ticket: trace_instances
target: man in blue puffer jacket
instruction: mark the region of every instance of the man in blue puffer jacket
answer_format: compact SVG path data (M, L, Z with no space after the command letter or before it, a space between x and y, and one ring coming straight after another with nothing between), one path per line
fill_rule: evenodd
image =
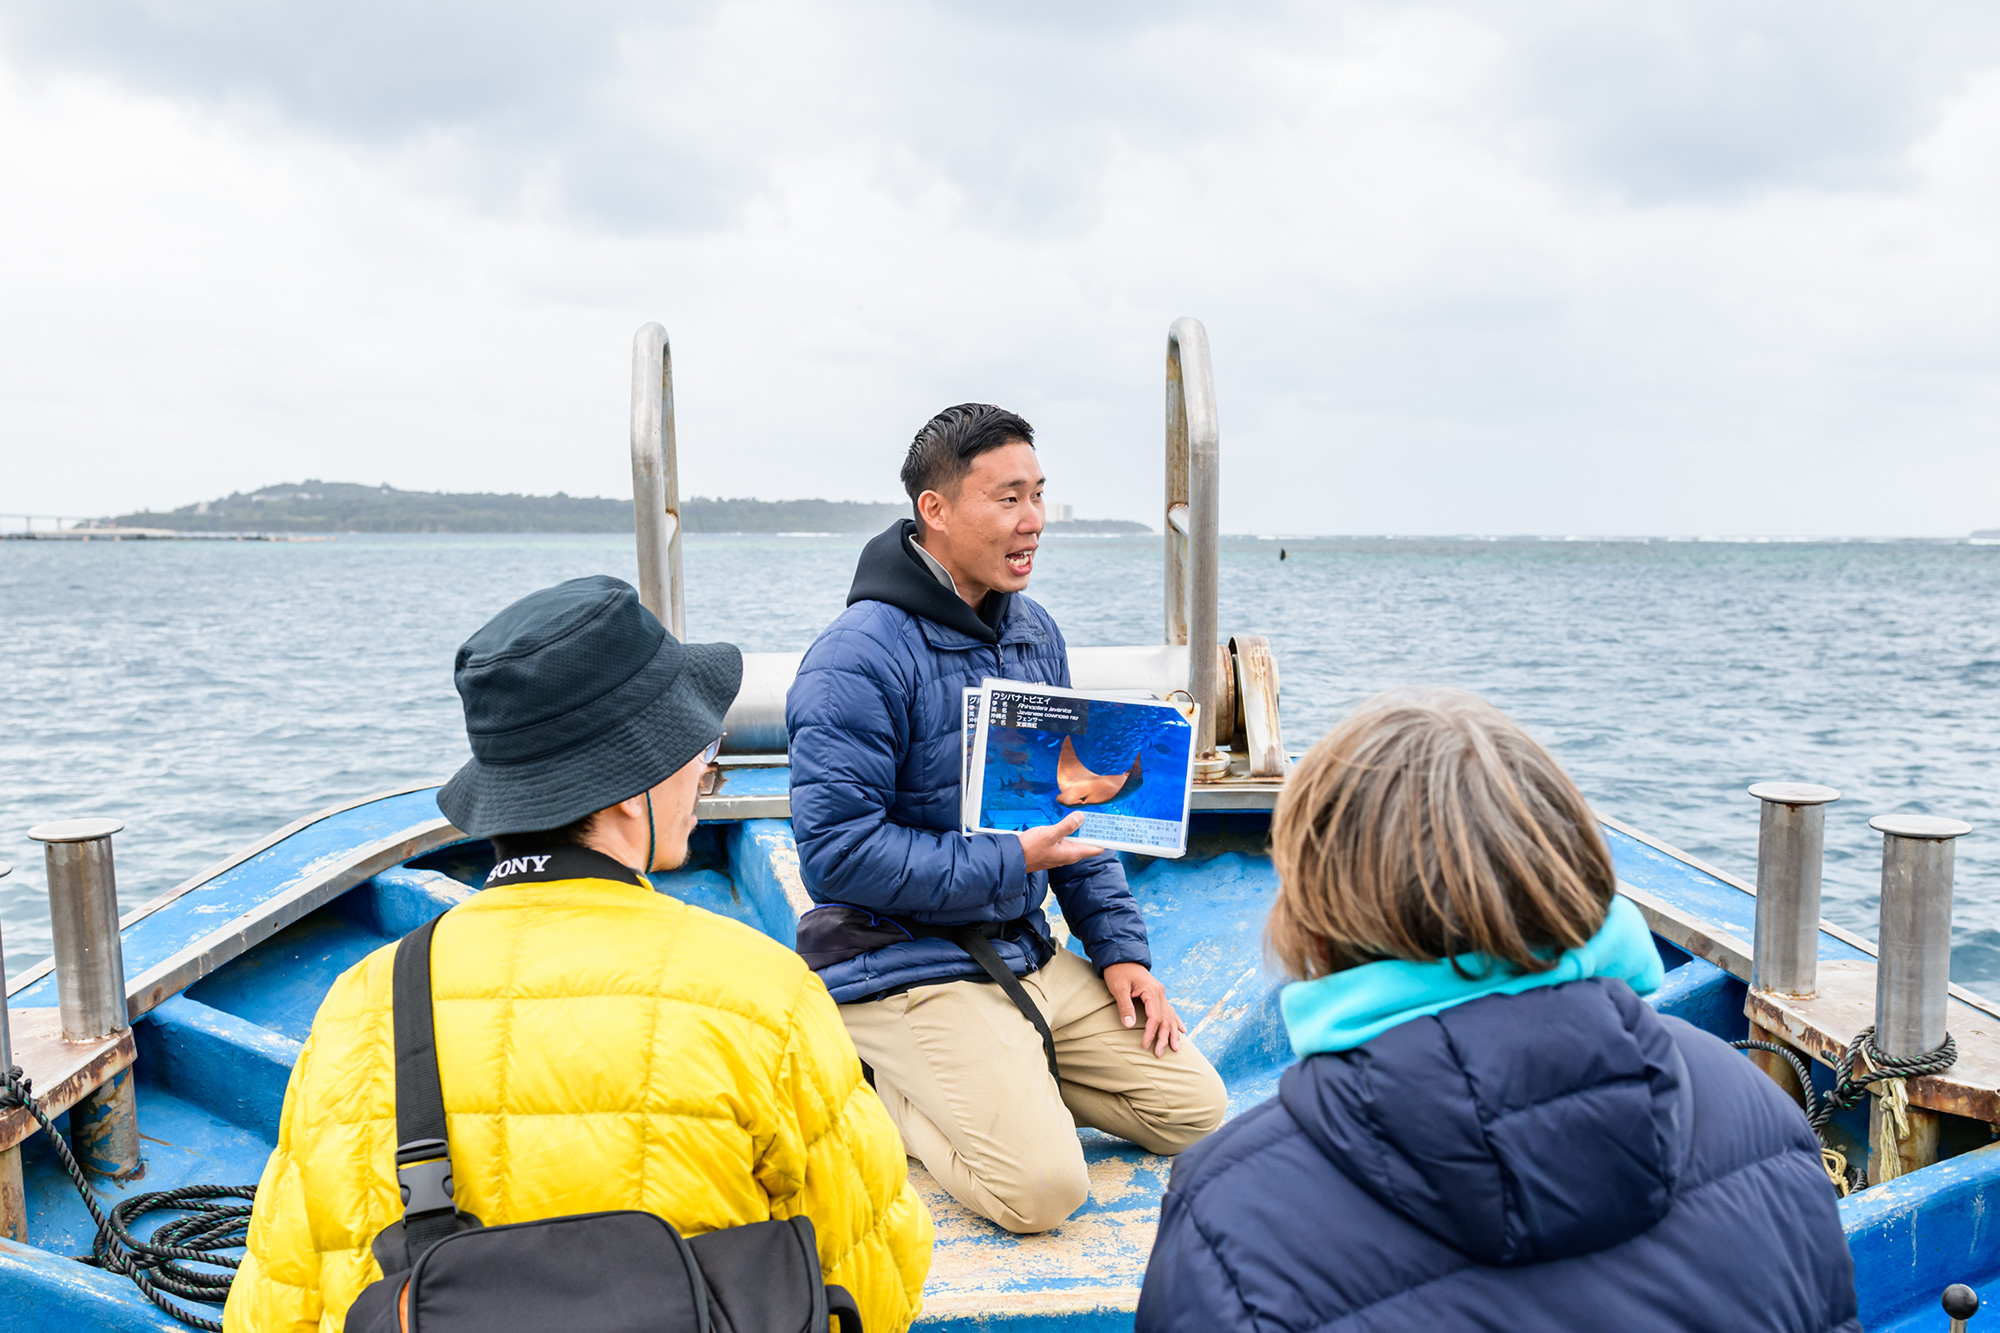
M1015 835L959 833L962 690L989 677L1068 686L1067 646L1051 615L1024 595L1042 527L1042 474L1027 421L991 405L965 404L938 414L913 440L901 475L918 520L902 520L864 547L845 611L811 646L788 695L792 818L805 888L820 905L799 922L799 950L827 986L907 1148L964 1205L1014 1232L1044 1231L1069 1217L1089 1194L1076 1123L1103 1129L1157 1153L1175 1154L1222 1123L1227 1096L1151 972L1145 925L1117 858L1072 839L1083 816ZM1089 961L1054 944L1042 905L1050 889Z

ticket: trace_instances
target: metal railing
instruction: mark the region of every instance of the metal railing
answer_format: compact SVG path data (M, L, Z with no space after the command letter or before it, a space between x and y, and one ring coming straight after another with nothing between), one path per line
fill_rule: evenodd
M1214 754L1219 723L1212 702L1217 698L1219 471L1219 434L1208 341L1204 326L1193 317L1181 317L1169 329L1166 360L1165 615L1165 641L1170 645L1190 645L1188 691L1202 704L1196 750L1203 755Z
M1282 777L1285 764L1276 718L1276 670L1263 639L1238 639L1224 649L1218 634L1219 439L1207 334L1198 319L1181 318L1168 335L1166 413L1166 631L1164 644L1070 649L1072 682L1081 689L1141 688L1163 695L1184 688L1202 705L1198 749L1208 760L1204 778L1222 775L1216 745L1232 742L1250 754L1249 777ZM677 637L685 637L675 429L670 350L665 330L656 322L640 327L634 339L631 448L640 598ZM746 653L742 686L726 720L725 752L736 755L784 754L788 747L783 708L802 653ZM1250 690L1237 691L1239 644L1254 658Z
M677 638L686 639L682 567L680 508L670 346L664 328L656 322L643 325L634 336L632 366L631 453L640 599Z

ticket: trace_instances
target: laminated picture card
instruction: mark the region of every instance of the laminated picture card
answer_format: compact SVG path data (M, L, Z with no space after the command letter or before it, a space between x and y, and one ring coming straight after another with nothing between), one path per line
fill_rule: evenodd
M1185 850L1195 742L1192 707L1133 694L1104 694L989 679L967 703L969 742L962 793L965 832L1013 832L1053 824L1080 811L1085 819L1075 838L1107 849L1178 858Z
M960 832L970 835L977 821L977 803L974 798L975 786L972 781L972 764L982 692L978 687L968 687L962 690L961 769L960 804Z

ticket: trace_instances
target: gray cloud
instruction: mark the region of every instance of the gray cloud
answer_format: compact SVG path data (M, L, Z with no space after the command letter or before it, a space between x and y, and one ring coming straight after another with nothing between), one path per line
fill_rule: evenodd
M961 225L1029 236L1074 234L1101 216L1106 166L1122 151L1184 148L1285 119L1292 90L1271 85L1273 61L1353 57L1373 25L1428 12L1487 30L1503 47L1500 67L1480 94L1499 137L1529 135L1577 185L1611 189L1641 203L1721 197L1774 187L1879 188L1898 180L1910 142L1934 122L1939 99L2000 48L2000 22L1976 5L1710 0L1613 6L1554 2L1412 8L1362 0L1335 7L1273 3L1207 10L1188 2L990 5L954 0L936 7L890 0L794 11L761 39L755 64L737 71L715 67L722 0L581 0L561 6L444 0L293 6L250 0L196 2L7 0L0 12L18 65L92 70L157 95L263 106L318 134L376 146L427 141L450 146L438 178L503 213L543 185L563 210L620 231L723 226L770 183L758 164L786 152L843 150L862 159L876 184L907 197L944 186ZM1172 44L1191 30L1212 32L1213 42Z
M729 70L718 60L720 0L660 4L591 0L558 6L445 0L294 6L247 0L171 4L140 0L78 5L51 0L4 0L0 21L13 64L36 73L64 70L107 76L137 91L218 106L259 107L313 133L363 146L423 148L435 183L504 214L541 186L568 212L621 231L713 226L732 218L769 182L757 164L783 152L840 150L861 156L876 183L907 195L945 185L964 225L1035 235L1077 230L1094 217L1106 161L1119 143L1224 132L1244 114L1204 71L1149 65L1133 44L1203 13L1189 0L1080 6L864 3L818 9L824 27L779 24L763 37L750 67Z
M79 6L46 0L8 0L0 10L15 64L38 72L73 70L108 76L140 92L221 107L256 107L333 141L418 152L436 187L452 189L492 214L514 213L539 188L553 188L559 207L619 230L711 227L728 221L760 178L680 126L652 124L603 106L601 88L619 72L622 42L636 29L694 29L714 14L718 0L641 4L631 0L573 0L564 4L494 4L473 0L289 5L257 0L210 0L186 4L125 0Z
M1759 189L1800 186L1836 190L1884 188L1905 179L1909 144L1935 124L1941 99L1961 86L1966 71L1992 61L2000 45L1991 7L1956 4L1797 3L1793 0L1690 0L1614 6L1562 6L1529 26L1517 75L1520 106L1537 116L1581 179L1608 184L1641 202L1723 198Z
M361 0L339 5L273 3L269 0L114 0L74 5L56 0L12 0L2 8L11 43L22 63L57 64L113 75L139 89L177 97L264 103L321 132L379 142L482 122L523 127L549 115L572 116L592 81L614 67L620 26L645 12L696 15L708 5L642 5L626 0L573 0L561 5L496 5L473 0Z
M617 490L624 341L643 318L668 322L683 378L689 487L880 496L853 461L887 452L941 403L996 398L1026 410L1064 460L1066 488L1105 511L1150 516L1130 479L1157 475L1159 342L1173 315L1200 314L1213 334L1232 475L1287 478L1232 524L1397 528L1752 526L1765 521L1729 469L1865 452L1909 421L1951 448L1988 436L1996 325L1954 293L1989 279L1990 112L1995 20L1968 6L1921 0L1892 12L1834 0L1455 3L989 5L963 0L721 0L701 6L364 4L341 12L258 4L59 6L48 0L0 0L0 90L40 128L11 139L42 206L0 220L0 239L72 267L42 291L23 272L3 294L38 331L6 363L14 419L96 348L94 328L139 306L185 330L176 371L123 405L120 431L141 439L174 401L176 436L215 473L178 499L305 473L438 486L474 466L523 488ZM1884 519L1816 474L1778 526L1813 527L1811 505L1845 505L1839 524L1910 526L1921 505ZM289 308L325 319L321 355L299 366L277 357ZM238 359L255 368L265 416L246 411L243 387L185 373ZM90 414L52 405L33 428L82 441ZM123 212L150 225L89 244L95 220Z

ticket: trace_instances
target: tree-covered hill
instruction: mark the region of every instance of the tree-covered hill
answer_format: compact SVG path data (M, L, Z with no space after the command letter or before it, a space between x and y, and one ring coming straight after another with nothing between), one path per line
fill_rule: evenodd
M633 527L632 503L628 499L483 493L418 492L310 479L298 484L281 484L163 512L144 511L116 517L116 525L191 531L429 533L558 532L630 532ZM908 511L906 505L817 500L769 501L691 497L681 504L687 532L874 532Z
M634 524L629 499L484 493L418 492L310 479L300 483L275 485L165 512L141 511L110 520L118 526L208 532L500 533L505 532L630 532ZM907 504L802 499L777 501L692 497L682 501L682 518L687 532L876 532L909 512ZM1086 534L1148 531L1144 525L1115 520L1079 520L1050 524L1050 531Z

